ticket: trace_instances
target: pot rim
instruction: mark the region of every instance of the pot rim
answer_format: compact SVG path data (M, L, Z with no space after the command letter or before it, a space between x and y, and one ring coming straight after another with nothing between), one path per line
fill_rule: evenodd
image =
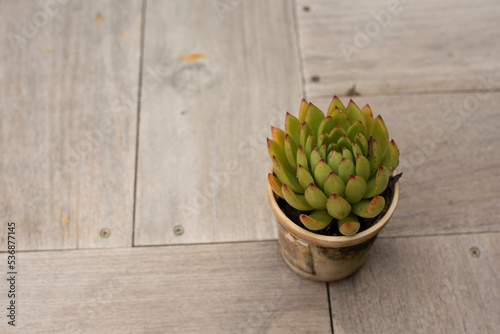
M268 198L273 212L281 225L289 232L300 239L320 246L336 248L345 247L356 245L366 241L376 236L385 226L392 216L399 201L400 189L399 181L397 181L394 187L394 191L391 203L386 213L373 225L369 228L352 236L330 236L320 235L304 229L297 225L287 217L278 205L273 191L268 181L267 184L267 188ZM272 165L269 172L273 174L273 167Z

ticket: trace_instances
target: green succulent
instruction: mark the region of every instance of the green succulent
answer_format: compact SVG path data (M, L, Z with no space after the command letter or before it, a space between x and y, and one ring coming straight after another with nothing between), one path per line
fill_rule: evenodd
M380 195L386 189L391 175L399 163L399 150L394 140L390 140L386 126L381 116L374 117L368 105L360 109L351 99L347 107L335 96L330 105L326 116L320 109L303 99L300 106L299 118L287 113L285 121L285 131L271 126L272 138L267 140L268 151L273 164L274 174L268 174L268 181L276 195L282 198L295 209L306 212L300 215L300 219L304 226L313 231L322 230L336 220L340 232L344 235L354 235L360 228L359 217L373 218L380 214L385 205L385 199Z

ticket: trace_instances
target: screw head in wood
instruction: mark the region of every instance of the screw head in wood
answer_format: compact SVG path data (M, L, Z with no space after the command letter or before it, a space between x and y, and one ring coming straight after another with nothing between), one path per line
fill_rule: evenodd
M178 236L183 234L184 233L184 229L182 225L177 225L173 227L174 234Z
M470 248L470 253L472 257L478 258L480 255L480 251L477 247L474 247Z
M100 236L103 238L107 238L109 237L111 233L110 229L107 228L103 228L100 232Z

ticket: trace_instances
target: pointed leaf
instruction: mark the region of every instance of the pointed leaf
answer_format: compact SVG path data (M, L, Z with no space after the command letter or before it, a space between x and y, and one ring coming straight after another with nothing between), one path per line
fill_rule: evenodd
M317 148L314 148L312 152L311 151L310 160L309 158L310 163L311 171L315 172L314 171L317 165L322 158Z
M328 134L332 131L335 126L335 123L331 116L326 116L321 122L319 126L318 133L326 132Z
M352 143L346 136L342 136L337 143L338 147L345 147L349 150L352 151Z
M273 139L275 141L283 148L284 148L284 142L285 132L282 130L278 128L271 126L271 130Z
M351 213L346 217L337 221L337 223L339 230L342 235L349 236L356 234L359 230L360 228L360 224L357 216Z
M353 163L354 161L354 156L352 152L348 149L345 147L343 147L342 150L343 150L342 153L343 158L346 158L352 161Z
M351 125L347 131L347 137L348 137L350 141L354 141L355 138L357 134L361 134L366 137L367 133L365 128L361 121L356 121Z
M368 104L364 107L363 107L361 111L365 119L365 126L368 134L369 133L370 133L373 120L373 114L371 109L369 105Z
M351 175L349 180L346 186L346 200L350 203L356 203L360 201L362 199L366 192L367 186L366 182L363 177L362 177L358 175Z
M383 155L382 148L377 140L373 139L371 142L371 152L369 152L369 154L368 159L370 163L370 175L374 175L377 172L380 165L382 161Z
M294 141L298 144L300 141L300 135L302 127L302 125L300 121L294 116L289 113L286 114L285 123L285 133L292 137Z
M328 111L328 115L332 115L332 114L336 108L342 111L343 112L345 112L345 107L343 103L336 97L338 96L334 96L329 106Z
M306 142L309 136L312 132L312 128L311 127L308 123L304 122L303 122L301 126L301 130L299 142L300 146L305 150L306 144Z
M326 160L327 154L327 152L326 143L322 145L319 150L320 155L322 158L322 159Z
M334 129L335 125L335 123L331 116L326 116L321 122L319 126L318 133L326 132L328 134Z
M282 188L282 183L277 177L272 174L269 173L268 176L268 182L270 185L274 193L281 198L285 198L283 197Z
M313 209L313 207L309 204L307 202L304 195L299 195L295 193L288 187L286 183L283 183L282 190L282 191L284 198L288 204L297 210L304 211L314 210Z
M333 172L331 172L327 178L324 185L324 191L326 195L326 196L330 196L333 192L334 193L342 197L345 197L346 193L345 192L345 184L341 178Z
M362 149L359 145L354 142L350 143L352 144L352 150L353 156L356 156L358 154L363 155L363 153Z
M342 219L346 217L351 211L351 205L343 198L336 194L333 194L328 198L326 206L329 214L333 217L337 219Z
M385 206L385 201L384 197L376 195L371 201L366 211L367 218L373 218L380 214L384 208Z
M321 132L317 140L316 146L319 147L326 143L329 143L329 135L325 132Z
M357 154L356 159L356 163L355 170L356 174L361 176L367 182L370 176L370 164L368 160L365 156Z
M297 166L301 165L304 168L309 171L310 171L308 159L303 150L301 146L299 146L297 150Z
M366 121L365 120L364 116L358 106L351 100L350 101L346 109L346 114L350 124L352 124L359 120L365 126Z
M332 171L332 170L328 164L322 159L318 162L318 163L314 170L314 178L319 188L324 189L324 185L326 180L328 176Z
M368 142L366 139L366 137L361 134L357 134L354 140L355 143L361 148L362 154L362 155L367 156L368 152Z
M391 171L391 172L395 170L399 163L399 150L394 139L389 142L388 148L387 150L384 158L382 164L388 167Z
M297 178L301 187L305 190L309 184L314 183L314 180L312 176L307 169L306 170L303 166L299 165L297 169Z
M277 159L281 166L288 171L291 172L295 170L295 168L290 165L286 156L284 149L275 141L268 138L267 140L268 152L271 159L273 159L273 155Z
M338 175L338 168L341 161L343 157L343 155L335 150L332 150L328 157L327 162L328 160L328 165L330 166L334 173Z
M309 156L313 150L314 149L316 148L315 143L316 145L316 138L314 133L311 133L307 139L306 141L305 152L306 156Z
M327 208L326 207L327 198L322 190L315 186L312 182L305 190L305 198L310 205L315 209L319 210L323 210Z
M301 221L307 229L315 231L321 230L327 227L331 223L333 219L326 210L314 210L310 215L301 214L299 217Z
M367 189L364 198L370 198L380 194L386 189L391 173L390 168L381 165L378 170L376 176L372 178L367 181Z
M389 135L385 124L381 116L379 114L374 120L371 129L371 136L378 142L381 147L381 153L384 154L387 148L389 137Z
M287 183L292 191L293 191L300 194L304 192L303 191L296 177L287 170L283 168L281 164L278 161L274 155L272 159L273 163L274 172L278 178L282 183Z
M322 111L311 103L308 108L307 114L305 120L308 124L310 124L313 132L316 136L320 135L318 133L319 126L325 117L325 116Z
M346 158L343 158L340 163L338 169L338 174L344 182L346 185L351 175L355 174L355 170L354 163L350 160Z
M332 114L331 116L334 121L336 126L339 126L342 127L346 132L350 126L350 124L348 120L347 119L346 113L339 110L340 109L335 109Z
M385 206L385 199L380 196L375 196L372 200L368 199L362 200L352 206L352 212L358 216L365 218L373 218L380 214Z
M288 134L285 135L284 148L285 154L290 165L293 166L297 166L297 160L296 162L297 156L297 145L294 139Z
M305 121L305 119L309 105L309 103L304 99L302 99L299 111L299 118L298 118L301 123Z
M335 143L337 143L341 137L346 136L346 131L340 126L336 126L330 133L329 138L330 136L330 142Z

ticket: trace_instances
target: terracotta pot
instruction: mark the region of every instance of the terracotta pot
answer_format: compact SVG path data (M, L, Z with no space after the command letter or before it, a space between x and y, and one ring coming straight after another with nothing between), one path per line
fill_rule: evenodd
M278 237L281 253L286 263L297 273L310 279L323 282L335 281L348 277L357 271L365 261L368 254L378 234L387 223L393 214L398 202L400 191L399 180L395 185L392 199L386 199L391 202L386 212L369 228L352 236L327 236L314 233L298 226L285 215L277 203L275 195L269 183L267 188L268 196L271 207L277 219Z

